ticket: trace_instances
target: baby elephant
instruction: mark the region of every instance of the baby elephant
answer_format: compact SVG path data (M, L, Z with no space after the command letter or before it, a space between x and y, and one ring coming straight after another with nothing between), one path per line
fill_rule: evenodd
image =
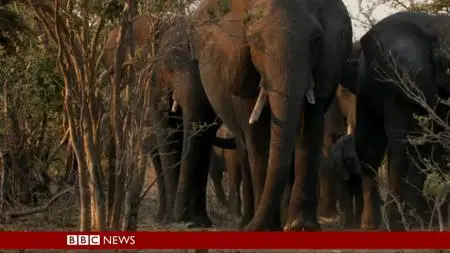
M333 173L340 182L339 187L339 208L342 214L341 217L341 223L345 228L359 227L360 223L363 204L362 189L362 172L360 166L359 160L356 153L353 135L343 135L337 139L331 149L330 160L327 166L331 166Z

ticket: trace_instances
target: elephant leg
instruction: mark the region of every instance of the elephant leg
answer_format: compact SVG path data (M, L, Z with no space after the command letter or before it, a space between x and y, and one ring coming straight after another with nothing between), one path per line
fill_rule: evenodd
M333 175L332 170L328 168L322 168L320 172L319 185L320 186L319 193L319 201L318 214L324 218L328 219L332 219L338 214L336 202L337 202L337 195L336 197L337 189L336 180ZM330 134L326 134L324 137L323 158L326 159L329 157L329 151L333 143L333 138Z
M235 96L233 99L236 115L242 128L243 140L245 140L246 154L248 157L247 163L249 167L250 177L251 183L249 184L252 188L252 194L254 203L251 205L256 209L251 212L253 213L258 208L261 198L266 178L267 164L267 150L269 150L267 138L260 138L263 136L268 136L270 132L269 126L265 123L270 121L270 111L265 108L260 115L258 121L251 125L248 122L254 106L255 101L252 99L243 99ZM244 175L245 168L240 169ZM272 221L269 227L275 225ZM279 227L279 221L277 221L278 225ZM274 216L271 217L275 220Z
M153 135L144 141L145 145L144 152L148 152L155 171L156 181L158 193L158 209L155 215L155 221L162 221L166 212L166 188L164 182L164 177L162 168L161 161L159 154L158 145L157 139L155 135Z
M252 220L254 213L254 197L251 176L250 168L247 150L242 146L241 142L238 142L236 149L241 171L242 179L243 197L242 195L243 212L239 228L244 228Z
M342 181L340 186L339 195L339 206L341 213L342 213L340 222L342 226L346 228L350 228L352 224L353 210L353 198L349 181Z
M450 201L448 201L447 206L447 226L450 230ZM448 199L450 196L447 196Z
M192 222L191 226L201 226L208 227L212 225L212 222L207 214L206 197L207 183L209 167L209 160L210 156L202 156L202 152L210 153L212 148L212 138L214 138L215 131L207 130L203 133L197 133L193 135L193 131L185 124L184 132L190 134L189 144L183 145L183 156L182 165L180 173L180 180L177 192L177 198L175 208L175 217L176 221L182 221L181 218L186 217L185 222Z
M222 181L223 173L220 159L219 158L220 152L224 152L222 150L218 151L214 147L211 153L211 158L209 169L209 174L212 181L215 193L215 194L220 205L224 206L223 207L227 206L227 202L225 193L223 188Z
M161 161L159 155L160 154L152 154L152 162L155 170L159 201L158 204L158 210L155 215L155 220L158 221L162 221L166 212L167 212L166 205L167 204L166 199L166 190L164 182L164 177L162 169ZM157 149L155 149L154 153L157 153Z
M357 124L355 130L355 146L358 157L361 163L361 168L363 173L362 184L364 206L361 218L361 229L368 230L377 229L381 220L381 208L380 210L381 201L377 181L376 182L377 171L385 152L387 141L382 125L380 127L380 122L376 119L372 119L373 115L362 102L358 99L357 110Z
M390 108L395 108L395 111L390 110L386 110L385 115L385 126L388 138L388 178L389 184L388 203L390 203L387 210L390 229L402 231L406 229L414 223L418 224L429 223L429 219L426 199L422 196L422 188L425 180L425 176L421 169L423 168L418 168L412 160L416 160L416 151L406 143L408 132L414 129L415 123L411 113L411 108L405 104L391 99ZM427 146L422 147L417 147L420 154L431 154ZM397 205L400 203L406 203L404 207ZM412 154L412 159L408 154ZM409 214L413 214L412 218ZM406 220L407 224L403 224Z
M181 150L182 130L177 128L170 116L162 112L153 112L153 122L158 122L156 128L158 132L157 138L159 149L159 155L162 171L166 195L166 205L165 203L166 210L172 210L174 206L179 174L179 168L178 164L181 157ZM172 222L173 218L170 212L166 212L162 223L166 224Z
M192 62L188 71L184 72L180 79L189 81L190 86L182 85L175 87L175 90L179 96L180 105L183 109L183 152L181 165L180 176L173 213L176 221L181 222L183 218L188 217L187 221L192 221L194 226L211 226L212 222L207 213L206 200L207 183L213 139L215 139L218 126L215 121L216 117L215 113L211 107L202 85L196 63Z
M351 185L352 187L352 199L354 200L353 217L352 219L353 223L359 227L361 224L361 216L363 209L363 201L362 184L361 179L358 175L358 177L354 179Z
M323 145L324 127L324 117L325 107L323 101L318 100L314 105L306 103L305 106L303 121L301 125L302 131L300 135L296 138L295 145L295 176L290 199L289 205L288 222L283 230L299 230L303 229L309 231L313 231L320 230L320 226L317 220L317 213L318 195L317 188L322 149Z
M294 156L296 151L294 151L293 160L292 164L291 162L291 167L289 177L286 186L284 187L284 191L282 196L280 212L280 220L283 225L287 224L289 220L289 203L291 195L291 192L294 184L295 172L295 167L296 161L295 161L298 156Z
M240 184L240 179L241 173L236 151L232 150L224 150L225 162L225 168L228 173L228 177L229 187L228 186L229 194L228 207L230 212L234 214L239 216L241 215Z
M267 158L265 154L266 148L267 146L264 138L261 138L261 136L265 136L270 131L264 123L266 120L267 113L263 113L258 121L254 124L248 127L247 131L245 131L245 137L248 153L251 171L251 176L255 200L255 209L261 201L261 198L266 178L267 164Z

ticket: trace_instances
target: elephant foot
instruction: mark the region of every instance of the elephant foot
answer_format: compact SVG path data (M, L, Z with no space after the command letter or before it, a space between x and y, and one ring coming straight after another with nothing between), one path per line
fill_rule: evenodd
M361 227L361 230L371 231L375 230L378 230L379 227L372 223L362 223L360 229Z
M190 225L191 223L190 227L212 227L213 224L210 218L206 215L203 215L199 216L193 216L189 221Z
M308 219L304 220L300 218L297 218L285 225L286 226L282 229L287 232L290 231L298 231L313 232L317 232L322 231L321 226L315 219Z
M174 222L173 216L170 215L170 213L166 213L162 219L160 221L161 224L164 225L168 225Z
M334 224L338 224L341 219L340 215L336 213L337 214L331 214L331 213L327 215L323 215L319 217L319 223L324 224L330 225Z

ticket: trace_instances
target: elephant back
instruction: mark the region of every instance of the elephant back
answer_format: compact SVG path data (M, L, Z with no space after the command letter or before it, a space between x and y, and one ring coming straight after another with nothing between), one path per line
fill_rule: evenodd
M154 40L154 36L156 36L158 28L158 21L155 17L148 15L142 15L133 20L132 26L133 28L133 39L136 47L136 51L143 55L147 54L151 44ZM104 62L106 68L109 69L114 65L115 53L116 48L117 50L117 40L119 35L120 27L121 26L117 26L108 33L106 42L105 47L105 51L103 59L103 64Z

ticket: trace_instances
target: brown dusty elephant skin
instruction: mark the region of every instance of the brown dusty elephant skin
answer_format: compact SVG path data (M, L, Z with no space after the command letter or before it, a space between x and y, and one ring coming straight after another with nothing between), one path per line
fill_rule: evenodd
M204 90L211 105L220 118L236 135L237 151L244 156L241 160L244 194L244 210L242 224L245 231L282 229L287 230L320 230L316 215L318 174L324 131L324 115L336 91L343 65L350 54L352 33L350 17L344 5L340 0L323 1L241 0L230 1L225 5L219 0L204 0L193 16L195 36L194 50ZM260 108L259 104L255 104L258 93L267 95L261 105L266 104L259 118L253 124L249 124L249 119L254 109ZM181 213L187 202L181 199L175 206L175 211ZM285 208L287 216L285 221L279 222Z

